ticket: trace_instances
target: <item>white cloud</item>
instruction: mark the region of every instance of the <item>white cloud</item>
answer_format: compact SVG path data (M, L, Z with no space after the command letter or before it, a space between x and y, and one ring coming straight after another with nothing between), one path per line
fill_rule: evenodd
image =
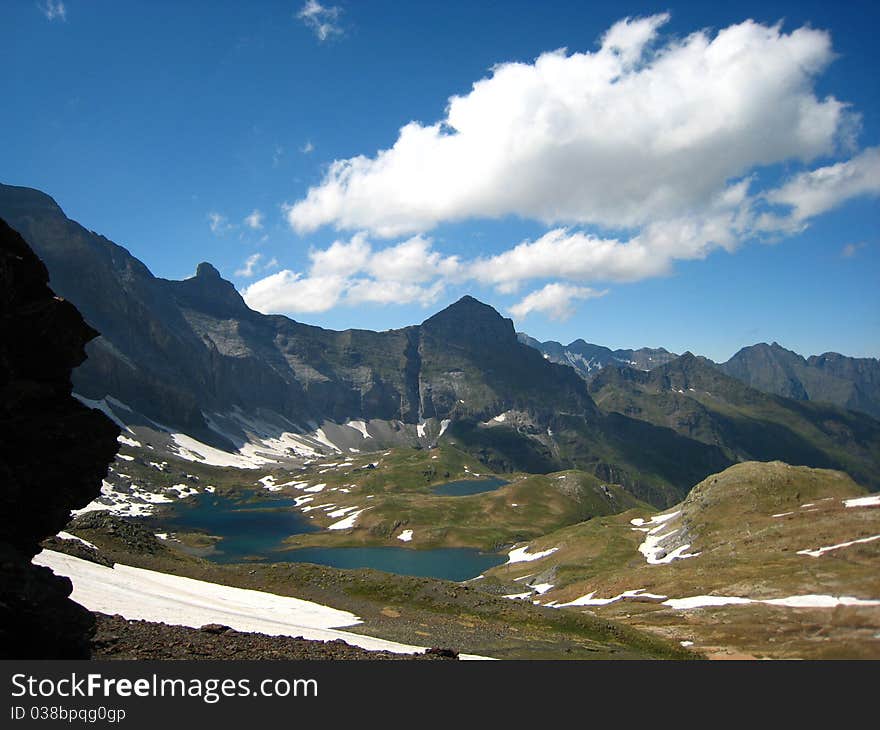
M302 154L309 154L314 151L315 147L311 141L307 141L301 149Z
M561 320L567 319L574 313L573 300L580 300L601 297L607 294L608 290L598 291L588 287L581 287L556 283L551 283L529 294L508 310L517 318L521 319L533 312L542 312L552 319Z
M704 31L660 44L658 31L668 16L618 22L605 35L598 51L568 54L564 49L543 54L533 63L502 63L464 95L450 98L445 120L427 126L413 121L402 128L393 148L333 162L323 181L288 210L288 220L299 233L330 223L340 229L364 229L385 237L425 231L442 222L513 214L554 225L593 224L607 229L638 228L663 220L698 214L733 180L759 167L790 160L807 161L834 151L839 140L853 130L854 115L835 97L817 98L812 89L815 78L833 58L829 34L806 26L789 33L748 20L711 35Z
M508 296L532 281L547 284L510 307L518 318L537 311L559 319L570 315L577 301L605 294L584 284L633 281L669 273L677 260L701 259L720 249L731 253L746 240L797 234L816 217L855 197L880 194L880 148L867 149L846 160L806 170L811 161L853 149L860 116L833 96L817 97L813 84L833 57L829 34L806 26L787 33L749 20L713 33L701 31L676 40L659 36L668 14L614 23L594 52L568 53L565 49L542 54L532 63L502 63L464 95L450 98L445 118L432 125L407 123L390 149L333 162L321 183L283 211L290 225L301 234L325 225L359 232L322 250L311 250L308 272L280 272L248 288L245 297L270 311L314 311L339 304L433 302L448 284L475 281ZM424 233L439 224L474 218L499 218L511 215L544 222L546 232L493 255L466 257L444 255ZM793 173L775 189L762 188L760 171L783 162ZM409 237L379 248L367 239ZM302 293L323 287L323 296L307 300Z
M241 293L250 307L265 312L321 312L340 304L354 305L363 303L386 304L420 303L423 307L435 302L444 290L448 279L460 270L457 257L446 257L433 250L431 239L416 237L375 251L364 233L357 233L348 241L337 240L325 249L313 249L309 251L310 267L306 273L283 270L254 283Z
M264 215L259 210L255 209L244 219L244 224L249 228L253 230L259 230L263 228L263 222Z
M408 282L422 283L438 276L452 276L459 270L457 257L445 257L432 249L432 241L419 235L410 239L384 249L372 255L367 269L372 276L381 281Z
M235 275L242 277L249 278L255 275L257 266L262 258L262 254L256 253L247 258L242 268L235 271Z
M64 3L60 0L46 0L39 4L38 8L47 19L51 21L58 19L66 23L66 8Z
M300 274L285 269L256 282L242 291L242 295L250 308L266 313L315 313L327 311L337 305L346 285L345 278L334 276L323 276L304 277Z
M772 204L786 206L792 210L786 215L781 217L773 214L765 214L759 224L769 230L801 228L806 221L832 209L849 199L867 195L880 195L880 147L868 148L852 159L798 174L779 188L767 192L763 197Z
M338 6L325 6L316 0L307 0L297 15L315 34L319 41L323 42L335 35L341 35L343 31L338 22L342 11Z

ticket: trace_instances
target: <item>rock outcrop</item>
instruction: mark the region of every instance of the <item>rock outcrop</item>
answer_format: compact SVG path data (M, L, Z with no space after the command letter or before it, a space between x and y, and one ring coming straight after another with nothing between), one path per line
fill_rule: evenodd
M104 415L86 407L72 397L71 371L85 359L85 344L99 334L86 324L73 304L55 296L48 284L49 276L45 266L15 231L0 219L0 658L87 658L94 619L91 613L69 599L72 587L69 579L55 576L48 569L30 564L42 540L59 532L69 520L71 510L84 506L100 493L101 482L116 451L119 428Z

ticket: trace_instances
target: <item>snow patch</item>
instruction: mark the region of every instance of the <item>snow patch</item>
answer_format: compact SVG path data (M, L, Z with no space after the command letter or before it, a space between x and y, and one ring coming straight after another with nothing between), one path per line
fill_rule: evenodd
M874 495L864 497L845 500L843 502L846 508L880 506L880 494Z
M880 600L866 599L861 599L849 596L841 596L837 597L828 595L809 594L775 599L758 600L740 597L726 596L695 596L684 598L666 600L662 603L676 610L684 610L707 607L714 607L732 605L761 604L799 608L832 608L843 605L848 606L880 606Z
M406 529L401 532L396 538L404 542L408 542L412 540L413 534L413 529Z
M515 548L508 553L508 559L507 564L522 562L528 562L540 559L548 556L556 552L560 548L556 547L534 553L528 553L529 546L527 545L520 548Z
M92 549L97 550L98 548L92 543L65 531L60 531L62 532L57 533L57 537L64 540L70 540L78 542Z
M366 422L362 420L349 420L345 425L358 431L362 434L363 439L372 438L372 436L368 433L367 426ZM348 449L351 451L353 449Z
M327 529L332 530L340 530L349 529L354 527L359 516L363 512L369 508L364 508L358 510L341 520L329 526Z
M808 549L797 551L797 554L806 555L817 558L825 553L829 552L856 544L867 543L880 539L880 535L876 535L858 539L826 547L823 547L811 550Z

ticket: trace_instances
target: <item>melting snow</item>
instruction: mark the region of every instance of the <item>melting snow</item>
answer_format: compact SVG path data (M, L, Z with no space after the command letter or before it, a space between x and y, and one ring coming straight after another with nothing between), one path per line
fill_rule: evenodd
M864 497L845 500L843 502L846 508L860 507L880 506L880 494L874 495Z
M413 529L406 529L401 532L396 538L404 542L408 542L412 540L413 534Z
M880 539L880 534L868 537L854 540L826 547L823 547L812 550L808 550L808 549L797 551L797 554L808 555L812 557L820 557L822 554L853 545L863 543L868 543Z
M315 432L313 438L320 443L324 445L337 452L341 451L336 445L332 443L321 428L318 428Z
M120 492L112 484L102 479L101 495L82 509L71 511L72 516L94 511L106 511L120 516L139 517L151 515L154 510L153 505L173 502L173 500L161 494L146 492L133 483L129 493Z
M678 510L670 513L655 515L648 521L638 518L631 520L631 524L635 525L634 530L644 531L646 526L654 525L646 532L645 540L638 546L638 551L644 555L648 563L653 565L670 563L675 560L699 556L700 553L686 553L691 544L684 544L668 552L660 544L677 534L677 529L661 534L657 534L662 530L665 523L680 515L682 511Z
M756 600L742 597L720 596L697 596L667 600L662 603L676 610L683 610L706 607L713 607L731 605L760 604L801 608L833 608L841 605L852 606L880 606L880 600L861 599L848 596L837 597L826 595L807 594L776 599Z
M132 439L121 434L117 437L117 441L122 444L127 445L131 447L140 447L141 443L139 441Z
M368 508L364 508L354 512L347 517L333 524L328 527L329 530L338 530L349 529L354 527L357 519L361 513Z
M57 537L66 540L71 540L76 541L90 548L97 550L97 547L92 543L65 531L60 531L62 532L57 533Z
M628 590L616 596L609 598L593 598L595 591L588 594L568 603L558 604L551 602L555 608L574 606L598 606L607 605L628 598L638 597L641 598L650 598L660 600L668 598L663 595L654 594L645 592L645 589L636 589L634 590Z
M345 425L359 431L364 439L371 438L373 437L368 433L366 422L361 420L350 420ZM350 451L353 449L349 449Z
M556 552L560 548L556 547L535 553L528 553L529 546L527 545L520 548L515 548L508 553L508 559L507 564L522 562L528 562L540 559Z
M438 439L444 434L451 422L451 420L447 419L443 419L441 422L441 427L438 435Z
M212 447L182 433L172 433L171 438L175 445L177 456L186 460L215 466L240 468L245 469L256 469L262 465L274 463L272 460L255 454L246 455L239 453L235 454Z

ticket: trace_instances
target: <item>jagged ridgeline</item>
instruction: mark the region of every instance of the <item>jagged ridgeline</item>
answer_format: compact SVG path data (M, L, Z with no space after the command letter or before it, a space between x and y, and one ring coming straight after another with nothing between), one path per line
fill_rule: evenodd
M235 452L245 437L239 427L244 421L274 424L275 430L330 433L336 423L367 422L384 445L432 445L440 438L477 457L495 471L547 472L578 467L624 487L639 498L659 506L676 503L694 483L753 452L741 444L767 436L767 430L734 429L722 440L691 432L669 419L646 417L643 409L610 408L571 367L553 362L518 339L511 321L469 296L416 326L383 332L361 330L331 331L249 309L233 286L209 264L200 264L194 277L180 282L157 278L123 248L71 221L48 195L27 188L0 186L0 215L18 230L48 266L53 289L74 303L102 336L88 345L89 360L73 374L76 393L95 402L110 397L123 404L126 423L140 419L188 434L215 447ZM805 465L842 467L867 484L878 473L877 422L859 422L858 444L853 446L845 429L830 447L792 451ZM840 415L822 413L821 417L834 431ZM644 357L675 357L658 351ZM768 453L766 458L786 458L784 453Z

